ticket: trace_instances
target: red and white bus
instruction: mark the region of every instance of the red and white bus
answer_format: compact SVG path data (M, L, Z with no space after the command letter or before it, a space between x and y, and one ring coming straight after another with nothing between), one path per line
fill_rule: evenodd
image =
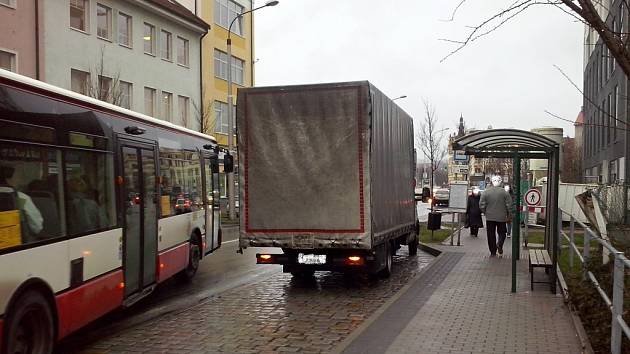
M156 285L173 276L188 280L194 275L202 258L220 246L217 144L212 137L5 71L0 70L0 354L26 353L39 354L52 352L55 342L97 318L117 308L131 305L151 292Z

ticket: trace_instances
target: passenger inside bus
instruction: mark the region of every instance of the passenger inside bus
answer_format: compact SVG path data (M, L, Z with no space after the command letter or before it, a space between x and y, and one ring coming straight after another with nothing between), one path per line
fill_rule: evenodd
M0 167L0 211L5 211L20 210L20 215L22 238L22 243L32 242L36 239L36 235L40 233L43 227L43 218L39 210L28 195L19 191L14 187L11 181L15 172L15 168L7 164L2 164Z
M29 183L27 189L27 193L31 198L36 207L38 208L44 217L43 222L42 236L49 237L55 237L61 235L61 227L57 201L59 196L50 191L57 191L56 186L59 178L58 175L49 175L46 181L42 180L34 180Z
M69 224L70 232L74 234L77 233L101 229L108 226L107 217L104 210L99 205L96 200L92 199L94 189L90 188L85 179L78 176L76 176L68 180L69 202L69 206L70 216L73 222Z

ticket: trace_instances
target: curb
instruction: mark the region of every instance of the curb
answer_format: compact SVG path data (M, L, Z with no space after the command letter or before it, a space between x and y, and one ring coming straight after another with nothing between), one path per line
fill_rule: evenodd
M437 257L443 252L438 249L434 248L427 244L423 243L419 243L419 248L423 251L430 254L435 257Z
M573 305L569 299L568 287L564 279L564 277L559 266L557 266L558 281L560 284L560 288L566 305L570 312L571 316L572 322L576 330L578 338L582 346L583 353L588 354L593 354L594 352L587 334L583 326L581 319L578 314Z
M432 268L441 255L442 252L425 244L420 243L418 248L436 257L432 262L419 272L404 286L395 294L382 305L349 335L332 349L330 353L333 354L340 354L357 338L375 321L394 303L411 288L412 285L425 273Z

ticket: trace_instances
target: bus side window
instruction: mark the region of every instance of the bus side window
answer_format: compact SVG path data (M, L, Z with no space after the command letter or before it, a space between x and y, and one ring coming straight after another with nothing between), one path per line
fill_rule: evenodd
M113 159L111 155L106 153L85 151L65 151L66 167L65 177L67 186L66 201L68 214L68 230L70 235L80 234L107 229L116 225L114 198L113 171Z
M59 198L60 194L61 182L58 172L61 154L59 150L34 146L0 143L0 230L0 249L36 242L64 235L63 214Z

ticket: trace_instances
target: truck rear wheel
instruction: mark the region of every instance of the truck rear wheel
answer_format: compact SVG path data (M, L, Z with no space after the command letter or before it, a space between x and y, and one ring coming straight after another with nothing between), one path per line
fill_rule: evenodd
M54 345L54 324L52 311L47 300L40 292L29 290L18 299L7 317L6 330L6 337L5 347L2 352L6 354L48 354L52 353Z
M383 278L389 278L392 272L393 258L393 248L390 242L386 242L384 246L385 252L385 266L379 273L379 275Z
M410 256L414 256L418 254L419 239L417 234L415 234L414 240L409 243L408 242L409 254Z

